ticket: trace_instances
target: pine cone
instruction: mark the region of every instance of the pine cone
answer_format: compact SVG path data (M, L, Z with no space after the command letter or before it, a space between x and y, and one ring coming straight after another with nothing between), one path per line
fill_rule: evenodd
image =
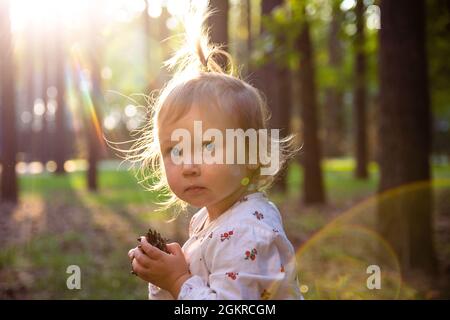
M149 229L146 235L146 239L150 244L167 253L171 253L167 250L166 245L168 239L163 238L160 234L161 233L156 232L156 230Z

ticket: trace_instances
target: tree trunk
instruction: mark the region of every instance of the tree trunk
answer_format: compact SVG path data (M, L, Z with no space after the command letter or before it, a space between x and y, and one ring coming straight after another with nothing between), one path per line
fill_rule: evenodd
M37 83L41 78L41 56L40 41L42 38L42 29L38 21L32 20L30 23L28 33L30 36L30 41L27 43L32 47L27 58L28 60L32 60L33 66L32 70L30 70L30 89L32 89L31 101L29 108L31 115L31 122L30 129L31 135L29 140L30 148L29 161L40 161L40 132L41 118L34 111L34 107L37 100L41 96L41 92L39 86Z
M247 75L251 74L252 70L252 60L251 60L253 48L252 30L252 13L253 15L252 9L251 0L246 0L245 3L246 18L247 38L247 58L246 60L247 64L246 68L247 72Z
M211 35L211 42L215 44L220 45L222 49L228 51L229 38L228 35L228 19L229 5L228 0L210 0L210 6L214 13L208 18L208 24L211 28L210 37ZM217 63L225 70L227 69L227 63L226 58L221 55L215 58Z
M317 99L315 77L315 70L312 45L310 35L309 24L305 19L301 26L301 31L296 44L300 54L300 68L298 73L300 86L301 112L303 127L303 159L304 179L303 183L304 191L304 202L307 204L319 204L325 202L325 197L321 167L321 157L320 144L318 136L317 103Z
M291 133L290 127L291 109L291 85L290 72L287 66L282 66L280 60L277 64L272 53L268 53L267 62L255 73L256 77L255 85L264 93L268 107L271 113L270 124L270 129L280 129L280 138L287 136ZM262 6L262 17L270 16L275 8L283 5L283 0L263 0L261 4ZM273 190L277 192L286 192L287 188L286 175L287 169L285 166L281 171L273 186ZM263 36L267 32L262 24L261 26L260 33ZM282 39L278 39L280 43L283 43Z
M46 28L47 31L41 33L42 43L40 51L41 67L41 90L40 94L44 108L43 109L43 114L39 116L40 118L41 126L37 127L40 129L39 136L38 159L44 166L49 159L49 151L50 149L48 141L49 135L48 130L47 113L48 99L47 92L49 85L49 65L48 56L50 52L48 47L50 43L48 28L46 26L44 21L40 26L42 28Z
M142 25L144 37L144 60L147 71L151 70L151 47L150 43L151 37L151 28L150 17L148 13L148 3L149 2L145 1L145 8L142 14ZM144 90L145 94L149 94L151 91L150 74L148 71L146 74L147 79L146 80L146 84Z
M278 72L277 67L274 60L268 57L266 63L261 67L257 71L255 75L255 83L258 88L264 93L266 100L267 104L269 108L273 114L277 112L278 108L278 100L277 102L279 91L274 83L279 83L274 80L278 78ZM270 15L274 8L282 4L282 0L263 0L261 3L262 7L261 16L265 17ZM267 32L262 24L259 32L261 37ZM272 79L272 81L268 81L268 79Z
M25 30L26 39L25 52L26 61L25 66L25 73L26 77L25 82L25 93L26 97L25 104L26 104L25 111L29 112L30 120L23 129L23 132L17 143L18 147L18 152L24 152L26 155L24 161L32 160L32 156L35 155L33 144L35 142L36 136L33 131L33 120L35 116L33 110L34 103L36 96L35 84L36 66L35 60L36 44L36 33L33 22L29 22Z
M379 115L380 169L381 178L378 192L382 194L389 190L397 189L399 191L380 198L378 205L378 221L381 234L392 246L400 259L402 269L406 271L413 269L423 270L430 275L436 274L437 268L432 233L432 192L430 182L431 116L429 91L427 75L427 66L424 11L425 13L424 1L390 0L381 0L380 58L380 111ZM405 15L405 7L409 13Z
M11 34L11 28L9 14L9 1L0 1L0 74L1 88L0 92L1 122L0 134L1 160L2 166L0 192L2 202L18 203L17 177L15 169L16 161L16 125L15 102L15 90L14 67L13 52Z
M271 127L281 129L279 135L281 139L291 134L290 125L292 105L291 92L291 73L289 68L285 67L278 67L278 72L277 76L279 85L277 94L278 96L278 109L273 111L271 122ZM283 193L287 191L287 178L288 168L287 166L283 166L276 181L273 186L274 190Z
M367 106L366 98L367 94L366 57L364 46L365 46L365 33L364 29L365 23L364 14L365 8L363 0L357 0L356 9L355 7L357 29L355 37L355 92L354 97L355 119L355 132L356 166L355 177L362 179L368 178L367 165L368 158L367 153L367 112L366 110Z
M341 40L339 36L342 20L342 13L339 7L340 1L334 1L333 4L332 19L329 28L328 46L329 58L329 66L336 75L336 80L331 87L327 88L325 92L325 106L326 108L324 116L325 122L325 131L324 152L327 157L338 157L344 155L343 144L345 139L344 130L343 96L342 91L341 84L338 82L342 73L342 53Z
M218 44L223 45L226 50L229 42L228 37L228 13L229 7L228 0L211 0L210 5L214 13L209 17L208 21L208 25L211 26L211 42Z
M67 150L66 146L68 142L66 140L67 136L66 134L65 111L66 106L65 103L65 56L64 34L61 30L57 30L56 43L56 72L57 76L56 80L57 96L57 107L55 115L55 152L56 174L65 174L64 164L66 159Z
M97 182L98 174L97 165L102 155L105 151L103 142L102 123L101 107L103 104L103 98L101 90L101 67L100 63L101 59L101 49L102 47L100 39L99 26L95 19L95 13L100 9L97 4L93 4L93 8L91 18L93 29L97 31L91 34L90 63L91 80L92 88L91 92L92 100L91 110L88 115L90 120L88 124L89 128L88 133L88 165L87 178L89 191L98 191L98 186Z

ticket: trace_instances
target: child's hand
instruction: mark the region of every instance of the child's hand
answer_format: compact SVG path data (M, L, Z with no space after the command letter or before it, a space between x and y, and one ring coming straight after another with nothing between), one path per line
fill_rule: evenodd
M167 244L167 250L172 254L168 254L162 251L148 243L145 237L141 237L141 244L136 248L130 250L128 254L129 257L132 261L132 270L142 279L170 292L175 299L177 298L182 285L185 281L191 277L190 271L179 243L173 243Z

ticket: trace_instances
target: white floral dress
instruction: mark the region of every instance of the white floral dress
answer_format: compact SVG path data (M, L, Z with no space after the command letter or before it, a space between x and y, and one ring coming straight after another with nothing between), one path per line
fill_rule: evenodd
M243 197L216 219L208 223L208 213L206 207L202 208L192 217L189 228L189 238L183 246L183 250L193 276L182 285L179 295L178 300L279 299L302 299L297 279L295 252L283 229L281 216L275 205L267 199L263 193L256 192ZM149 299L156 300L174 299L169 292L149 283Z

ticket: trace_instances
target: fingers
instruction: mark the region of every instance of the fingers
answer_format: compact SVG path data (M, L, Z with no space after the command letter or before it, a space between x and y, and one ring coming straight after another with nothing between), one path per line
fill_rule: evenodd
M176 242L172 242L174 243L167 244L166 247L169 252L174 255L184 254L183 253L181 246Z
M168 254L164 252L153 246L149 243L148 242L145 237L141 237L141 247L145 254L152 259L153 259L157 260L161 258L165 255L167 255Z
M134 251L137 249L135 248L131 249L130 249L128 253L128 256L131 261L134 257Z
M143 268L136 259L133 259L131 264L132 270L132 274L137 275L142 274L143 270Z
M140 265L145 268L151 268L152 264L152 262L150 258L144 253L140 250L138 249L134 251L134 258L139 264Z
M141 278L145 275L149 273L153 269L151 265L151 261L145 254L141 253L138 255L131 261L132 274L140 276Z

